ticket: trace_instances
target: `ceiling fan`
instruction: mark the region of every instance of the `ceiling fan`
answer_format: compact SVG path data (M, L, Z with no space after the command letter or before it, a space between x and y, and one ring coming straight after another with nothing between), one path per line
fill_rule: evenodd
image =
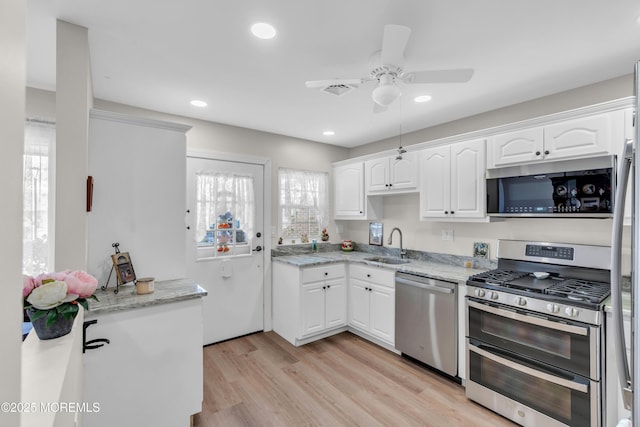
M383 41L381 50L373 54L371 60L372 68L368 77L353 79L341 79L310 81L305 82L307 88L319 89L328 93L340 96L370 81L377 81L378 85L372 92L372 99L374 103L374 112L383 112L401 95L400 84L451 83L461 83L469 81L475 70L469 69L430 70L405 72L403 68L404 60L404 52L412 29L405 26L389 24L384 27Z

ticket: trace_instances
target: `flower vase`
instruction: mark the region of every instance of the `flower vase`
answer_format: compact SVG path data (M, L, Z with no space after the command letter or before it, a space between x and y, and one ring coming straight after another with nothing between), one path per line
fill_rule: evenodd
M47 340L65 336L71 331L75 317L75 316L69 319L65 318L63 315L59 315L56 321L51 326L46 326L47 315L44 315L34 321L32 320L33 329L35 329L37 335L40 340ZM26 310L30 320L36 310L30 307Z

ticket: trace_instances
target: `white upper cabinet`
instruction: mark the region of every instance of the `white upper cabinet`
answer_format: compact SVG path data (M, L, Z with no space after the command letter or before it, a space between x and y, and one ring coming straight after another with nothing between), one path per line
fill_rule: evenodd
M383 194L390 191L401 192L417 191L418 173L418 157L417 152L408 152L403 154L401 160L395 155L365 161L365 189L368 194Z
M449 216L450 204L451 179L450 178L451 163L450 146L442 146L424 150L421 157L421 188L420 195L421 217L426 218L443 218Z
M364 190L364 178L363 161L355 163L334 167L334 186L335 208L335 214L336 218L347 217L351 218L356 217L364 217L365 213Z
M494 167L517 164L533 162L540 160L544 149L543 138L543 127L534 128L515 131L493 137L489 146L489 167Z
M421 184L420 197L421 219L453 219L457 220L482 219L486 218L485 157L485 139L479 139L456 143L446 146L436 147L424 150L421 155Z
M497 135L491 138L488 150L488 168L531 163L598 156L611 153L612 141L615 137L613 130L617 127L622 126L622 115L618 112L612 112L567 120L542 126L524 129Z
M335 219L375 219L381 215L382 205L382 201L374 198L367 198L365 194L364 175L364 162L361 161L333 167L333 171L334 183L333 187L334 191L334 203Z

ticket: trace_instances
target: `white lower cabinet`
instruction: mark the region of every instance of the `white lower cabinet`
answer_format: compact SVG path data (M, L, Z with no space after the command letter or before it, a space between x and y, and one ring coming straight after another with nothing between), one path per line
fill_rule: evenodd
M341 331L347 326L347 295L345 267L344 263L313 267L300 268L296 266L279 262L274 262L272 268L273 308L273 330L292 344L297 346Z
M201 412L203 397L202 305L201 298L120 311L93 314L87 311L85 321L97 320L97 324L89 325L86 330L86 341L106 337L110 342L99 348L87 349L83 355L83 401L90 405L99 404L99 410L84 413L82 425L86 427L140 426L190 426L190 415Z
M301 337L315 334L332 328L346 325L346 287L344 282L344 278L330 280L302 285L302 313L303 327L301 333Z
M373 337L393 346L395 341L395 271L355 264L350 264L349 269L349 325Z

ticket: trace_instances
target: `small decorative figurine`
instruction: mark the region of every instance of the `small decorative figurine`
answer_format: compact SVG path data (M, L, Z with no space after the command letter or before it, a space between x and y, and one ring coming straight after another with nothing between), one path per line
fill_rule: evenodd
M326 227L322 229L321 235L321 239L324 243L325 242L329 240L329 234L327 232Z

